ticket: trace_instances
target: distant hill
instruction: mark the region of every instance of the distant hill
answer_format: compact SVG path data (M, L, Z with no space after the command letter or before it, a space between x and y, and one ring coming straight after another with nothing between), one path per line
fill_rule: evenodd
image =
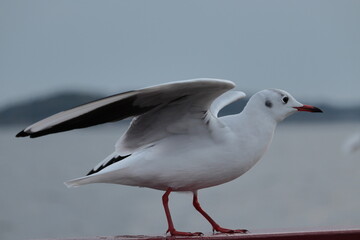
M0 125L6 126L7 125L17 125L21 124L25 125L33 123L51 115L97 99L104 97L106 96L102 94L94 94L79 92L61 92L56 94L22 102L3 108L0 112ZM318 103L312 103L316 106L322 109L325 112L321 114L309 114L305 113L301 114L294 114L285 121L287 122L298 122L321 121L360 121L360 106L349 108L339 108L329 105ZM223 109L220 113L220 115L224 115L237 113L241 111L247 102L248 98L232 104Z
M0 111L0 125L30 124L54 114L74 107L97 99L104 97L104 95L98 94L94 94L78 92L60 92L53 95L38 98L22 102L6 107Z

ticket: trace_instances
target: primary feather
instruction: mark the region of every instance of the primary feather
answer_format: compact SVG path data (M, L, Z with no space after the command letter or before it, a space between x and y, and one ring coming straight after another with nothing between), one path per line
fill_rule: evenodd
M133 91L118 94L92 102L58 113L40 121L26 128L16 135L19 137L37 137L49 134L83 128L105 123L121 120L129 117L138 116L153 110L152 113L156 112L161 114L162 110L174 106L184 106L184 110L189 107L206 109L216 97L235 86L232 82L224 80L206 79L195 79L164 84ZM149 114L140 118L137 122L142 121ZM148 121L147 125L156 124Z

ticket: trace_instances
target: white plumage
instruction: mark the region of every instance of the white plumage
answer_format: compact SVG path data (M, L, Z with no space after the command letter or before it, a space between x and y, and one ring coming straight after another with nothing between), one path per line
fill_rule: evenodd
M119 94L83 105L51 116L26 128L16 136L34 137L123 119L129 117L134 117L128 129L116 143L115 151L99 164L86 176L66 182L66 186L76 186L93 183L111 183L152 188L166 191L163 198L165 210L169 225L168 231L173 235L192 235L191 233L177 232L173 226L167 204L167 198L171 191L190 191L194 193L194 207L210 221L214 230L222 232L235 232L237 231L222 228L213 221L197 204L197 190L221 184L232 180L240 176L252 167L265 153L272 139L277 123L296 111L320 112L321 110L312 106L302 104L297 101L287 92L277 89L264 90L252 96L244 109L240 114L218 117L219 111L225 106L246 96L243 92L230 90L236 86L231 81L212 79L195 79L170 83Z

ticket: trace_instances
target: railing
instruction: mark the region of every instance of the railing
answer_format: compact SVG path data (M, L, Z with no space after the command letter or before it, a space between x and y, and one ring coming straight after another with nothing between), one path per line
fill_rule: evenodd
M245 234L221 234L207 235L192 237L183 237L161 236L128 235L120 236L97 237L79 238L74 238L60 239L63 240L161 240L184 239L214 240L241 240L245 239L258 240L321 240L360 240L360 229L342 229L338 230L325 230L303 231L288 231L260 232L256 232Z

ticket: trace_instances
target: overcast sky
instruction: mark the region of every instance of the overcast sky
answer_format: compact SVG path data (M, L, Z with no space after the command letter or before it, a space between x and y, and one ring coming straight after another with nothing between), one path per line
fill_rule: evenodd
M287 90L300 100L309 104L313 101L326 101L339 104L360 104L360 0L354 0L275 0L217 0L184 0L180 1L136 0L119 1L69 0L54 1L50 0L0 0L0 106L37 96L41 96L63 90L72 89L110 94L132 89L171 81L202 77L222 78L234 81L238 89L248 92L257 91L266 88L281 88Z

